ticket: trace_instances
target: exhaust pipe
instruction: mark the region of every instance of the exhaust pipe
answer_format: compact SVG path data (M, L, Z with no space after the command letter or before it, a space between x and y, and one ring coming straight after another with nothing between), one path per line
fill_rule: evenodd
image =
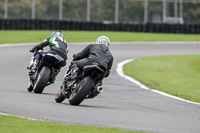
M103 91L103 89L100 85L98 88L97 86L97 91L100 93L104 92Z
M89 95L88 95L87 99L96 97L98 95L103 92L103 89L100 85L97 89L93 89Z

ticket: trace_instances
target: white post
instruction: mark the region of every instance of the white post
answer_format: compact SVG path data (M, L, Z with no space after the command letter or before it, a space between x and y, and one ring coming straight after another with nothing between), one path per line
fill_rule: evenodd
M5 0L5 8L4 15L4 19L7 19L8 17L8 0Z
M180 0L180 13L179 11L180 15L180 18L183 18L183 11L182 0Z
M62 10L63 6L62 8L63 4L63 1L61 0L59 0L59 20L62 20L62 11L63 9Z
M119 0L115 0L115 23L118 23L119 21L119 16L118 18L119 14Z
M177 8L178 10L177 0L175 0L174 3L174 17L178 17L178 13L176 12L178 11Z
M147 23L148 19L148 0L145 0L144 3L144 23Z
M88 0L87 1L87 20L89 23L90 19L90 2L92 1Z
M166 17L166 0L163 0L163 23L165 23L166 19L165 21Z
M30 18L35 19L35 0L32 0L32 17Z

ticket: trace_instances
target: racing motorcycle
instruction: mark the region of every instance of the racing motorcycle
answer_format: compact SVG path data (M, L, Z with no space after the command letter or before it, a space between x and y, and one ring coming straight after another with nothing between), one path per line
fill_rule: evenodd
M106 71L102 66L98 65L88 65L84 67L82 72L76 79L72 80L66 77L70 76L73 70L69 70L67 74L66 74L62 84L55 98L55 100L58 104L59 103L63 102L66 98L68 99L70 104L73 105L77 106L78 105L85 99L93 98L97 96L99 93L103 92L103 88L101 87L99 87L99 83L101 83L101 78L102 80L105 76L105 73Z
M55 79L55 77L59 72L59 70L54 68L59 62L64 60L63 58L58 55L53 55L55 54L48 53L48 50L38 50L33 51L29 51L34 53L30 60L29 67L26 68L29 69L29 82L28 89L26 89L30 92L33 91L36 93L42 93L44 89L47 85L49 85L53 83ZM37 65L36 64L36 60L35 60L34 56L37 52L38 53L42 56ZM30 72L35 65L36 66L37 66L35 72L31 73Z

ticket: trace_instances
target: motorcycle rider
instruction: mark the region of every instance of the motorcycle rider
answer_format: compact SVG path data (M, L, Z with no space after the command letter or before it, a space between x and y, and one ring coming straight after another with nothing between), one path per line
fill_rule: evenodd
M60 69L66 65L67 55L69 49L67 45L66 41L63 37L63 35L61 31L56 30L56 31L53 32L50 37L46 38L44 41L30 49L30 52L35 52L33 51L37 50L35 51L40 50L49 45L50 50L46 52L44 51L41 52L44 53L50 53L56 55L58 55L64 59L64 60L59 63L55 68L56 70L54 76L50 82L52 83L54 82L57 75L60 71ZM38 63L41 58L41 54L36 52L34 56L34 64L32 68L29 73L34 73L36 71Z
M89 65L95 64L102 65L106 70L105 78L106 77L108 77L110 73L111 68L113 63L113 57L110 51L109 50L110 41L108 37L106 36L101 36L97 38L96 43L97 44L90 44L84 48L81 52L73 55L73 59L74 58L69 67L69 69L71 72L71 76L65 78L71 80L72 80L76 79L80 72L83 70L84 66ZM97 87L101 87L103 78L96 84Z

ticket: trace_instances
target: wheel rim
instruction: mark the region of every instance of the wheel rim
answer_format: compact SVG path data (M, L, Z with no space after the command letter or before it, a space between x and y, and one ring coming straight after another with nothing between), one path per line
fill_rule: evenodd
M71 93L71 94L69 98L70 101L74 96L75 96L76 92L75 92Z
M41 76L40 72L37 77L37 79L35 83L36 86Z
M83 85L85 82L85 80L81 81L82 82L78 85L77 89L73 90L69 98L70 101L76 94L78 90L79 92L79 90Z

